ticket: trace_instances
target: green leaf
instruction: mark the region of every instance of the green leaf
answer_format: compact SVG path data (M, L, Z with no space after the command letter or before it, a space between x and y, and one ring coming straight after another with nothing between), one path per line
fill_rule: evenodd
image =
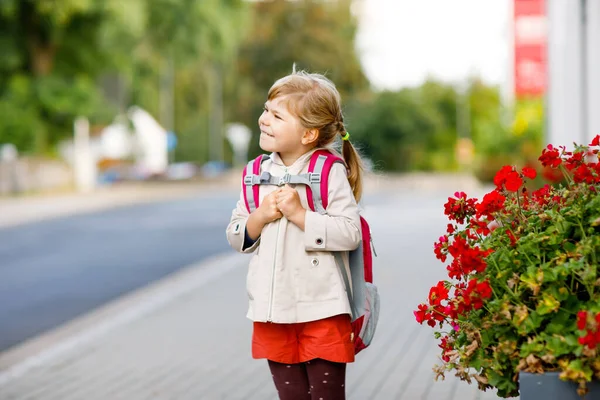
M543 283L549 283L557 281L559 277L560 270L548 266L548 262L540 268L543 272Z
M567 325L572 325L573 322L569 323L569 319L572 314L567 311L563 310L559 310L555 315L547 326L545 332L551 335L554 334L564 334L566 329L572 329Z
M574 253L576 250L576 246L573 242L567 241L563 243L564 250L569 253Z
M519 332L523 334L528 334L533 333L540 327L542 322L543 322L544 318L539 315L536 311L531 311L528 316L523 323L519 328Z
M555 312L559 309L560 303L557 299L548 292L544 292L541 299L538 303L536 310L539 315L544 315Z
M547 338L547 351L554 356L557 357L568 354L572 353L577 348L570 344L564 336L556 335L552 336Z
M589 366L583 364L583 362L581 359L577 359L570 362L567 368L560 374L560 378L564 380L566 379L578 381L577 380L585 379L587 382L591 381L593 372Z

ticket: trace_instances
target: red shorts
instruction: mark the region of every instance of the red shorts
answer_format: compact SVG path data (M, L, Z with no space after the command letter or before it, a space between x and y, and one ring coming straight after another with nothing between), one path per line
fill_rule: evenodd
M294 364L309 361L317 358L340 363L354 362L354 345L351 339L351 320L347 313L319 320L302 323L286 324L255 322L252 341L252 356L256 359L265 358L269 360L281 363Z

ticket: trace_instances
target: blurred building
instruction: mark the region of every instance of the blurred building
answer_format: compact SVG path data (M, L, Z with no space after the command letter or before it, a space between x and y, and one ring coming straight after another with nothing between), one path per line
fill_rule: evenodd
M600 134L600 71L600 0L546 0L547 24L547 47L548 55L547 70L548 74L547 85L547 143L569 145L573 143L588 144L595 135Z

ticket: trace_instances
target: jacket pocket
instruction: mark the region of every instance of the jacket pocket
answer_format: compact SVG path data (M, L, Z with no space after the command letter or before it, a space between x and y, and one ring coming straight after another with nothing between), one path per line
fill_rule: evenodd
M246 286L248 298L253 301L256 293L257 275L257 272L259 260L259 256L256 254L253 255L249 264L248 272L247 273Z
M337 267L333 255L329 252L306 252L306 256L302 258L301 264L297 266L297 297L299 302L315 302L331 300L339 298L339 275L336 271Z

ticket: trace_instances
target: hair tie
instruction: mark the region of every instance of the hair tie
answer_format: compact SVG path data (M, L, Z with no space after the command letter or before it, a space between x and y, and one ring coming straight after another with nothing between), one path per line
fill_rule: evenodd
M346 132L344 136L342 136L342 140L348 141L350 136L349 132Z

